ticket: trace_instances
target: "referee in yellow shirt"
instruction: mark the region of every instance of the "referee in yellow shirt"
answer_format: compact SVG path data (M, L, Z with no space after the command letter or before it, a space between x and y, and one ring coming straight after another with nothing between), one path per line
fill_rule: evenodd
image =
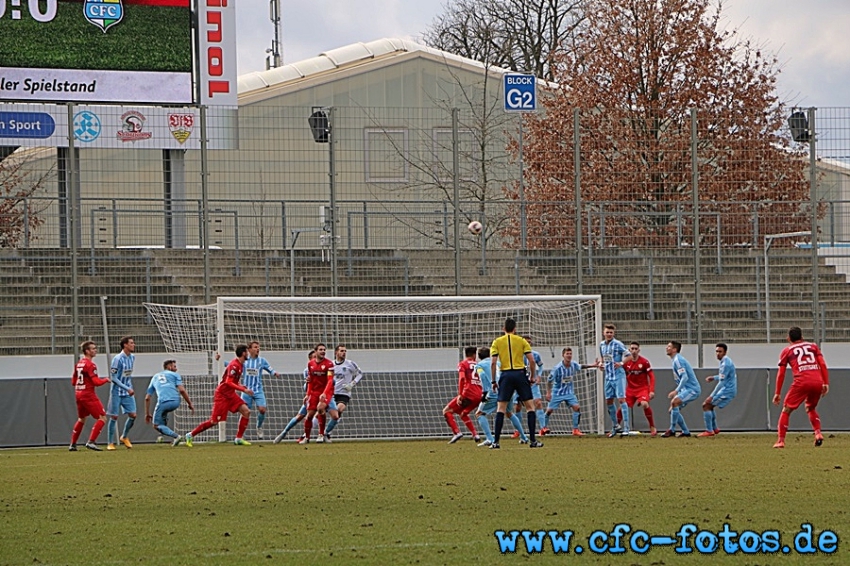
M491 346L491 374L493 378L491 382L493 389L498 391L494 441L489 449L500 449L499 441L507 406L515 391L520 401L526 406L531 448L538 448L544 445L536 440L536 418L530 381L537 382L536 369L530 344L523 337L516 335L516 320L507 317L504 326L504 335L494 340ZM497 385L496 373L500 366L501 371ZM528 368L526 371L526 360Z

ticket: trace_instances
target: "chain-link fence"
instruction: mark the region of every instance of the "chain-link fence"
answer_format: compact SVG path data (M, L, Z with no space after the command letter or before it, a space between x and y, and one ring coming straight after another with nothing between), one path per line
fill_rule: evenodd
M541 125L491 107L440 108L292 107L266 101L238 108L239 149L144 149L126 136L121 148L91 147L77 139L65 147L1 147L0 252L0 354L70 352L81 337L103 338L103 307L111 334L135 334L141 350L163 347L140 303L199 304L223 295L602 294L605 319L616 322L623 336L643 342L781 341L791 323L820 340L848 341L850 305L846 276L850 262L850 110L805 108L791 125L779 125L767 136L758 124L750 131L733 116L693 112L661 124L637 123L631 116L577 111L572 123ZM473 219L485 225L479 236L466 229ZM116 121L126 109L111 109Z

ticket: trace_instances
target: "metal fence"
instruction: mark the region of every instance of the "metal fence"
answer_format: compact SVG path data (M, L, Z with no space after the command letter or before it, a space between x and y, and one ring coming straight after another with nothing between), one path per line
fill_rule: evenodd
M201 303L223 294L355 295L602 293L606 318L617 322L622 332L643 342L780 341L791 323L822 340L849 341L850 301L845 274L850 270L850 110L806 109L808 139L781 127L768 138L749 134L730 116L693 112L645 139L622 127L630 117L577 112L572 123L558 125L544 145L530 120L476 109L324 107L329 143L317 143L307 121L314 108L281 106L269 101L239 108L239 150L193 150L26 148L4 152L0 167L3 194L0 200L0 353L68 352L81 337L102 338L100 296L106 296L111 334L135 333L148 348L161 347L141 302ZM484 223L484 234L474 235L465 228L472 219Z

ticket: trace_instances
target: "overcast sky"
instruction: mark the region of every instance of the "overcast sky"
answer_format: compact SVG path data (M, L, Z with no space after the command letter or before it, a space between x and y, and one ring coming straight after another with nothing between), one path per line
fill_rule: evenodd
M782 65L778 89L782 100L795 105L825 107L850 106L850 1L839 0L725 0L724 12L728 26L738 28L744 37L751 38L759 45L778 55ZM416 41L437 14L443 11L444 0L281 0L283 63L290 63L315 56L325 51L353 43L371 41L387 37L397 37ZM265 69L265 50L271 46L274 29L269 17L269 0L246 0L239 3L237 9L239 74Z

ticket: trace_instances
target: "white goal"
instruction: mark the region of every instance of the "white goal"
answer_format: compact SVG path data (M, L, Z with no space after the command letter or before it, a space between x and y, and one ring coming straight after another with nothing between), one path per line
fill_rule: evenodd
M352 392L352 401L333 433L334 439L391 439L444 437L451 434L442 416L442 408L457 392L457 366L465 346L488 347L500 333L507 316L517 320L517 333L529 339L542 358L544 376L561 360L562 348L570 346L578 363L592 363L601 335L601 296L467 296L439 297L219 297L215 305L199 306L145 305L159 329L168 352L174 356L197 411L193 417L184 406L176 414L176 429L183 435L209 416L214 389L224 366L233 356L234 346L256 340L261 344L261 354L281 377L263 376L268 409L262 432L266 440L274 438L297 412L303 399L303 375L308 353L318 342L324 343L332 359L335 345L345 344L349 358L358 364L365 376ZM574 385L582 410L581 429L588 433L603 433L604 399L597 370L586 370ZM559 435L571 431L571 410L563 405L550 417L549 428ZM233 438L238 417L234 414L218 434L220 440ZM246 439L257 439L257 413L253 411ZM303 430L300 424L286 438L296 440ZM199 439L211 440L216 435L212 431ZM215 362L215 351L223 355Z

